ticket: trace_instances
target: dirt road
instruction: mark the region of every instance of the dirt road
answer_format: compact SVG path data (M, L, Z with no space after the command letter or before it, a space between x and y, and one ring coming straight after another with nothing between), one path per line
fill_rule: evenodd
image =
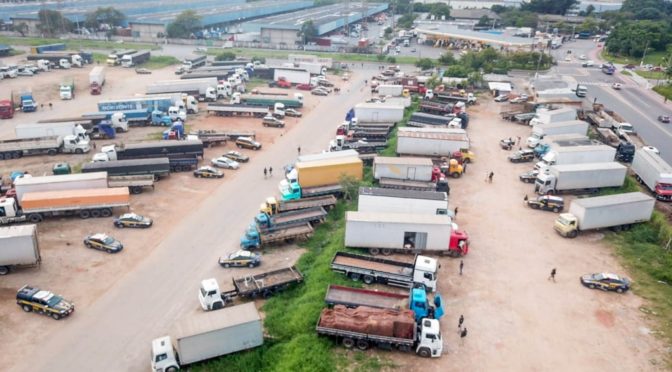
M526 194L533 198L533 185L519 182L518 174L531 169L534 163L512 164L506 158L510 153L499 148L498 143L501 138L521 136L523 143L531 131L529 127L502 121L496 116L497 104L481 98L481 104L472 110L469 132L477 158L463 178L451 181L450 207L460 207L456 223L469 232L472 246L468 256L464 258L464 275L459 276L459 260L442 260L439 289L445 301L446 315L441 322L445 354L440 360L423 360L395 354L392 359L400 366L417 371L435 370L458 371L604 371L650 371L662 368L661 352L665 346L649 333L649 325L639 309L643 301L632 293L621 295L586 289L579 284L579 276L587 273L609 271L627 275L598 233L585 234L574 240L560 237L552 228L555 213L531 210L522 204ZM458 318L463 313L468 334L462 346L457 330ZM552 268L558 269L555 283L547 279ZM494 171L493 184L485 183L486 173Z

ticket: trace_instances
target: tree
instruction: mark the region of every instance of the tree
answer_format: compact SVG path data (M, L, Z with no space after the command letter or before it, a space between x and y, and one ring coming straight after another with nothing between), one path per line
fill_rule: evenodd
M461 65L452 65L454 66L449 66L445 71L443 76L448 77L467 78L470 72L471 72L469 68L465 66Z
M444 3L432 3L434 4L430 4L430 6L429 13L439 19L441 19L441 17L445 17L447 20L450 16L450 6Z
M523 2L519 8L524 11L529 11L542 14L553 14L564 15L570 7L578 3L578 0L531 0L528 2Z
M230 52L226 51L228 52L223 52L217 55L215 58L216 61L231 61L235 60L236 56L233 52Z
M29 27L25 22L21 22L12 26L12 30L19 33L24 38L29 31Z
M126 17L124 13L118 10L113 7L100 7L95 10L87 13L86 14L84 23L86 27L94 29L99 29L101 24L106 24L110 26L121 26L126 19Z
M413 23L417 16L413 14L405 14L398 19L397 24L400 28L402 28L409 29L413 27Z
M344 174L339 177L339 183L343 192L343 198L346 200L356 201L358 197L359 191L358 193L359 187L361 182L351 175Z
M47 9L43 9L38 12L39 23L38 27L42 33L51 36L55 35L69 32L72 28L72 22L63 16L61 12Z
M304 44L306 44L308 40L311 40L318 36L318 30L316 26L314 24L312 20L311 20L304 22L301 27L301 29L299 33L302 38Z
M429 58L423 58L419 60L414 64L422 70L428 70L434 67L434 62Z
M617 55L637 57L638 58L643 56L645 48L655 51L663 51L672 40L672 27L667 23L663 21L640 20L638 21L631 21L616 25L611 32L605 44L606 49L610 53Z
M538 16L536 13L528 11L524 11L517 9L511 9L500 14L501 18L501 23L503 26L520 27L536 27L538 22Z
M454 56L451 52L447 52L443 54L438 58L438 62L443 65L454 65L458 63L458 62Z
M387 38L391 36L393 32L393 29L391 27L387 27L384 31L384 36Z
M487 15L483 15L475 26L482 27L490 26L491 22L491 20Z
M193 32L201 28L201 18L195 11L191 10L185 10L177 16L173 22L169 23L166 29L169 38L189 38Z

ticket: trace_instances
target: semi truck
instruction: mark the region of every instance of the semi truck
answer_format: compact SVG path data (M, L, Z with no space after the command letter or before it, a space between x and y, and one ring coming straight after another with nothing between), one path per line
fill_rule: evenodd
M182 63L182 67L185 71L189 72L193 69L206 65L207 58L206 54L201 56L193 57L189 58L185 58Z
M558 135L548 135L544 137L534 149L535 155L536 157L541 158L551 149L551 143L562 142L569 146L586 145L593 143L588 137L587 135L571 134L560 134Z
M279 213L272 215L264 213L260 213L255 216L255 222L258 230L277 229L283 227L308 223L314 225L318 223L323 222L327 215L327 211L323 208L318 206L309 208L301 209Z
M54 68L65 69L69 69L73 66L82 67L82 60L81 56L77 55L71 55L63 53L59 53L57 54L43 54L29 55L25 58L29 61L35 61L44 60L49 61L50 67Z
M66 55L70 57L72 61L74 57L81 60L81 65L73 61L73 66L81 67L85 64L89 64L93 63L93 53L80 50L79 51L73 50L57 50L55 51L44 51L38 54L45 56L56 55Z
M575 145L563 146L563 143L552 143L550 151L542 157L542 160L536 164L536 169L543 169L548 166L555 165L580 164L585 163L613 162L615 158L616 150L612 147L605 145L598 141L593 141L588 145Z
M104 172L95 172L97 173L79 174L72 174L24 177L17 178L14 182L14 186L16 193L17 200L21 201L26 193L37 192L74 190L108 188L107 174Z
M295 167L297 178L284 180L280 184L280 190L283 200L292 200L304 197L327 195L331 194L336 195L342 192L340 184L342 177L350 177L356 180L361 180L363 176L363 161L358 157L348 157L344 158L334 158L326 160L296 163Z
M146 92L148 95L153 94L164 94L177 93L190 95L195 97L200 101L207 101L212 102L217 100L218 96L217 88L218 86L218 81L214 78L204 78L200 79L178 80L168 80L158 81L146 86Z
M98 95L102 93L102 88L105 83L105 66L95 66L89 74L89 79L90 93L93 95Z
M103 100L98 103L98 110L102 112L109 112L133 110L143 110L150 112L157 110L166 113L173 109L190 113L198 113L198 103L194 97L187 96L184 101L181 94L168 94L166 95L156 95L140 97L134 97L125 99ZM187 115L180 115L179 118L184 121Z
M434 167L432 160L428 158L406 157L388 157L378 156L374 158L373 167L373 175L374 179L379 180L383 178L401 179L405 180L422 181L430 181L433 179Z
M442 102L462 102L468 105L474 104L477 102L477 98L472 92L461 94L455 94L451 92L432 92L431 99L433 99ZM429 94L425 94L426 97L430 96Z
M82 164L82 173L93 173L106 172L110 178L115 177L138 176L150 175L154 180L158 180L169 175L171 170L170 160L164 156L157 158L138 159L122 160L115 160L103 162L94 162Z
M14 114L14 106L11 100L3 99L1 100L0 101L0 119L9 119L13 118Z
M582 231L597 229L609 228L615 231L628 230L633 224L650 221L656 201L649 196L640 192L632 192L620 194L572 200L568 213L561 213L554 223L554 228L562 237L575 238Z
M217 282L215 279L207 279L202 281L198 296L202 309L206 311L221 309L232 303L235 297L247 298L268 297L303 281L303 276L299 270L293 266L283 268L252 275L246 275L242 277L233 278L233 289L221 291Z
M300 93L295 93L292 97L278 95L276 96L263 95L245 94L241 94L237 92L233 94L231 99L230 104L241 104L255 106L273 107L277 103L281 103L285 105L285 107L292 108L299 108L303 107L303 95Z
M535 190L539 195L570 193L593 193L599 191L599 189L609 187L619 187L623 185L628 168L614 161L610 162L557 165L550 166L546 172L540 172L535 182Z
M88 141L76 136L71 136L66 140L64 137L58 136L24 139L17 139L0 141L0 160L5 159L14 159L29 155L37 155L42 154L55 155L59 153L71 153L80 154L87 153L90 149Z
M436 128L398 128L397 152L400 156L409 155L417 155L435 157L450 157L453 153L470 147L470 141L464 129Z
M416 255L413 262L402 262L383 258L360 255L347 252L337 252L331 262L331 269L336 272L341 273L354 281L362 281L367 284L379 283L391 286L395 286L405 288L409 288L423 287L429 291L435 292L437 287L437 280L439 264L436 259L420 255Z
M417 112L412 114L407 123L407 126L416 127L439 126L448 126L454 117L453 115L447 116L436 115L425 113L419 113Z
M532 126L542 124L548 124L560 122L576 120L577 116L576 109L570 107L566 107L553 110L543 108L537 109L535 117L530 120L529 125Z
M60 122L58 123L48 123L26 124L18 124L15 128L15 135L17 139L22 139L39 138L59 136L63 137L65 141L72 140L74 136L88 142L88 135L86 129L76 122Z
M467 254L469 249L469 236L464 232L453 229L452 219L446 215L373 212L349 211L346 215L346 222L345 243L346 247L366 249L373 255L381 254L388 255L397 252L404 253L408 252L413 253L425 252L453 256L463 256Z
M454 114L454 105L448 103L424 100L420 102L419 110L423 113L444 116L446 116Z
M87 189L52 191L26 193L21 200L21 207L19 208L14 198L8 198L0 199L0 209L4 209L4 216L0 216L0 224L5 224L25 222L37 223L48 217L79 215L82 219L112 216L113 208L129 207L129 192L127 188L106 188L104 189Z
M66 50L66 44L62 43L56 43L52 44L45 44L37 46L31 47L30 50L31 53L36 54L52 51L62 51Z
M338 197L342 195L343 191L340 184L302 188L298 182L287 180L282 180L279 185L279 190L283 201L296 200L296 199L332 195Z
M298 66L299 68L307 71L312 75L326 75L327 71L327 67L322 64L318 63L303 62L299 62Z
M59 94L61 99L63 100L67 100L74 99L75 97L75 85L74 80L70 79L66 79L60 83L59 90Z
M84 114L78 119L82 120L86 120L95 125L103 122L107 122L114 128L116 132L127 132L130 125L131 126L145 126L151 123L152 119L152 115L144 109L138 110L106 111Z
M247 116L255 118L262 118L274 112L276 110L271 110L267 107L251 105L229 104L209 104L207 107L207 113L213 113L218 116Z
M310 72L300 68L295 68L275 67L274 70L273 81L277 81L283 79L293 84L310 84Z
M571 120L573 121L559 122L548 124L543 124L535 125L532 130L532 135L528 137L526 142L528 147L533 148L537 146L543 138L547 135L574 134L585 135L586 136L589 124L587 122L579 120Z
M429 215L450 215L453 213L449 213L448 196L447 192L404 190L370 187L359 187L358 212L389 213L420 214Z
M379 96L389 96L394 97L401 96L403 92L403 85L398 85L382 84L375 87L375 92L377 92Z
M246 303L215 312L194 314L190 314L176 324L174 332L175 338L168 336L163 336L152 341L151 360L151 367L153 372L165 372L176 371L190 364L254 348L263 345L263 326L261 317L253 303Z
M0 275L7 275L13 268L24 267L31 267L39 265L41 258L37 235L36 225L31 224L29 225L24 225L5 227L0 227Z
M146 158L159 158L166 157L171 158L198 157L203 158L203 143L198 140L192 140L190 141L177 141L173 142L165 141L155 141L130 144L124 144L121 146L113 145L103 146L100 153L96 154L93 160L96 161L122 160Z
M645 148L642 148L636 151L631 167L637 181L645 185L654 195L657 200L668 201L672 201L672 167L666 162L655 152Z
M293 241L299 239L307 239L313 234L313 227L308 223L292 225L277 228L263 229L259 229L255 223L252 223L246 230L244 235L240 240L240 247L247 250L252 249L257 249L272 244L276 244L289 241Z
M128 49L126 50L122 50L114 51L107 56L106 63L109 66L117 66L121 64L123 56L133 54L137 52L136 50Z
M199 140L203 143L204 147L209 147L221 145L225 145L229 140L234 140L238 137L233 137L229 134L233 132L221 132L213 130L196 130L188 133L186 137L187 140ZM252 138L255 136L252 134Z
M327 211L331 209L336 203L336 198L332 195L320 196L286 201L278 200L274 197L269 197L260 207L260 212L271 216L276 214L316 207L320 207Z
M376 103L358 103L354 108L355 117L357 118L358 122L383 123L395 123L400 121L403 119L404 111L404 107L400 105L398 106L378 104Z
M122 67L130 68L146 62L150 59L151 55L150 51L139 51L137 52L123 55L121 59L121 63Z

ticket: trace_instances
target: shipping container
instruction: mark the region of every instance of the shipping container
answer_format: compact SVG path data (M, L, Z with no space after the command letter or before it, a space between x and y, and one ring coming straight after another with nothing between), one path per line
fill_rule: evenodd
M613 162L589 163L558 165L550 166L548 170L539 174L535 183L535 191L542 195L550 193L566 193L587 191L593 192L606 187L618 187L622 186L627 172L627 168L619 163Z
M379 123L395 123L401 121L404 115L404 107L402 106L383 105L376 103L360 103L354 106L355 117L358 122Z
M616 154L616 149L612 147L605 145L598 141L593 141L591 145L568 146L564 146L560 143L552 143L550 151L541 159L547 165L556 165L577 164L586 163L613 162Z
M25 193L34 192L71 190L90 189L104 189L108 187L107 180L107 172L96 172L92 173L72 174L43 176L23 177L16 179L14 183L16 191L17 200L22 200Z
M7 275L12 267L33 266L39 264L41 259L37 235L36 225L23 225L8 227L0 227L0 275Z
M378 180L384 178L400 179L418 181L431 181L434 167L431 159L427 158L403 157L384 157L378 156L374 158L373 167L373 171L374 179Z
M419 214L434 215L448 215L448 195L444 192L407 190L367 187L360 187L358 201L358 212L386 213Z
M470 145L469 139L464 129L422 128L399 128L398 133L397 148L396 152L400 155L419 155L437 157L450 157L453 153L462 149L468 149Z
M25 193L20 203L25 214L36 211L65 209L70 208L83 208L96 207L101 205L124 206L128 206L130 198L128 188L106 188L104 189L92 189L72 190L50 191Z
M348 158L343 158L311 162L307 163L297 163L295 167L297 171L299 185L304 189L313 187L339 184L342 176L345 175L352 177L357 180L361 180L363 176L363 165L362 160L357 157L352 157Z

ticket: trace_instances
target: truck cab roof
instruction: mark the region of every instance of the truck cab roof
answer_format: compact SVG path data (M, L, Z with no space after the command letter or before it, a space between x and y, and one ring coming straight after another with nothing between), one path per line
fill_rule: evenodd
M211 279L206 279L201 281L201 287L204 291L208 292L213 291L219 291L219 286L215 278L209 278Z
M416 263L415 261L416 270L421 270L427 272L432 272L432 273L436 272L438 268L438 264L436 259L425 256L420 255L416 257Z
M168 354L172 352L172 345L171 340L169 336L165 336L163 337L157 338L152 341L152 353L154 356L164 354Z

